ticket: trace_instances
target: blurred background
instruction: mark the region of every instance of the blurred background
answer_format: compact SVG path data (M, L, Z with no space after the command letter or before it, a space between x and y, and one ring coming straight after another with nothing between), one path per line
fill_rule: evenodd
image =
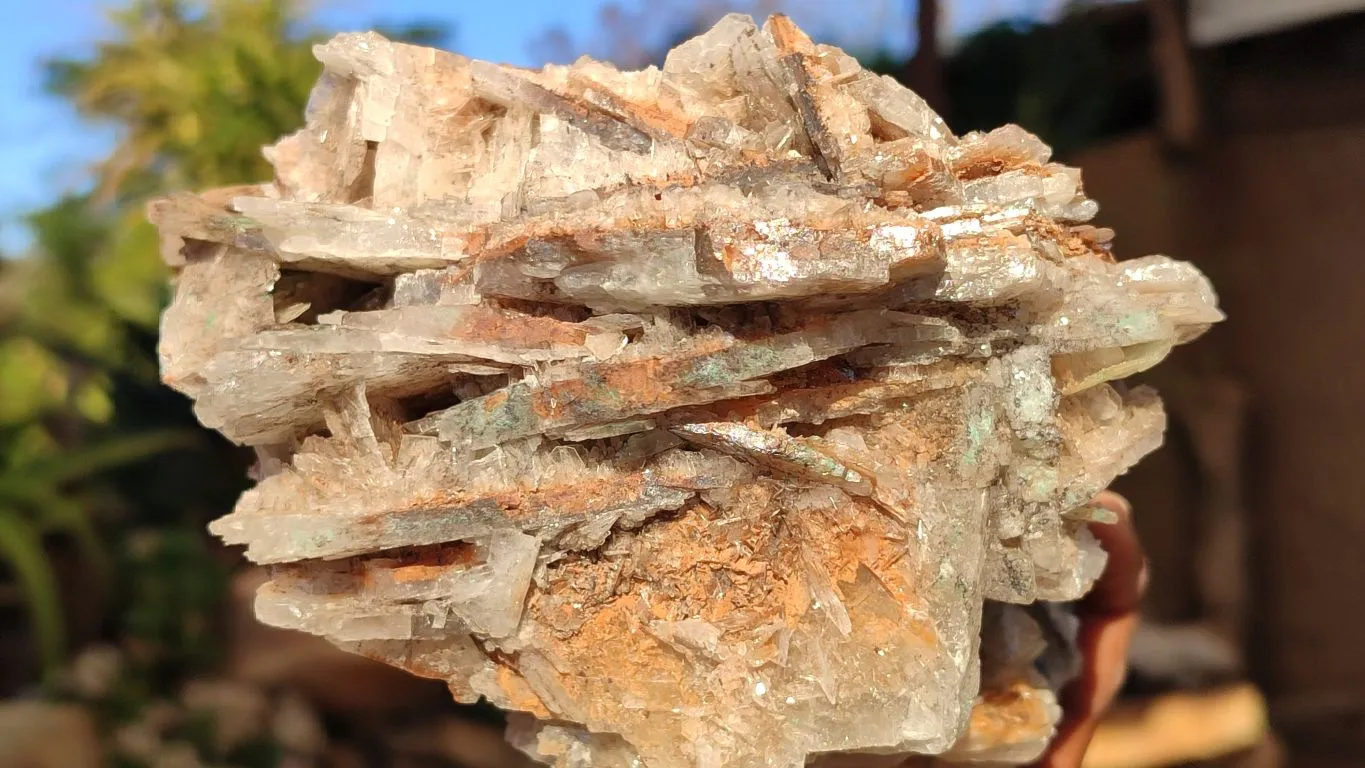
M259 147L296 128L318 68L309 47L335 31L376 28L393 37L530 67L590 55L634 67L660 62L666 49L730 11L789 14L819 41L835 43L921 92L959 133L1017 121L1079 167L1123 258L1160 252L1196 262L1217 285L1230 319L1149 376L1166 397L1173 422L1167 446L1123 481L1153 562L1153 584L1123 703L1104 726L1087 766L1365 766L1365 399L1365 237L1365 0L1159 0L1079 3L1060 0L618 0L7 0L0 63L0 577L0 765L45 768L105 765L158 767L526 766L501 743L497 711L452 705L441 684L409 678L304 637L261 628L249 617L254 574L204 533L205 522L226 512L247 482L248 457L196 425L186 400L158 385L154 349L167 278L143 206L154 195L269 178Z

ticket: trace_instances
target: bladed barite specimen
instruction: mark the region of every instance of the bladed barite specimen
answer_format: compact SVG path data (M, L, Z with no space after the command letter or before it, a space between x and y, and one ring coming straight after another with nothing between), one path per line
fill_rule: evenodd
M762 27L735 15L670 53L662 69L623 73L594 60L524 71L361 34L344 34L315 50L325 66L303 129L267 150L277 172L273 184L161 199L151 207L178 279L160 347L165 381L194 398L200 420L259 453L258 483L212 531L273 570L256 603L262 621L323 635L346 648L446 682L462 702L484 697L513 713L509 738L553 765L726 768L901 764L901 760L1028 762L1044 748L1059 713L1051 684L1035 669L1050 637L1022 606L1082 596L1106 558L1088 531L1094 494L1160 443L1165 418L1153 392L1107 383L1150 366L1221 318L1211 286L1192 266L1158 256L1116 263L1075 170L1049 161L1049 148L1016 126L958 137L915 95L775 16Z

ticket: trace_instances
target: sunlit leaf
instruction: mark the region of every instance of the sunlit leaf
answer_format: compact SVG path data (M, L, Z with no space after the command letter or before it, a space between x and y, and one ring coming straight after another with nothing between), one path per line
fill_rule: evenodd
M166 296L169 273L159 255L157 234L154 227L146 220L141 210L135 209L126 212L114 228L106 251L91 265L93 290L123 320L148 329L155 329Z
M31 421L2 430L0 437L4 450L0 454L0 477L17 467L21 467L58 452L60 447L42 421Z
M72 397L72 402L78 414L92 423L101 424L108 422L113 414L113 403L109 395L107 377L97 375L81 384Z
M0 424L19 424L33 419L43 412L63 402L67 394L68 379L62 361L31 338L16 337L0 340Z

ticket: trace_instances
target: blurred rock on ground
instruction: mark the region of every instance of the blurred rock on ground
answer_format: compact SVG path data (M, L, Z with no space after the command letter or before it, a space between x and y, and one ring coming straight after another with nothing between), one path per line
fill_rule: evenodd
M0 766L7 768L91 768L102 764L101 750L93 722L86 710L77 705L21 700L0 703Z

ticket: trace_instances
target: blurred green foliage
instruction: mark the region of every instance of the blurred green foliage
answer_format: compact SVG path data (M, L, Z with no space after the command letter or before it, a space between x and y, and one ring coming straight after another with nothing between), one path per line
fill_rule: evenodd
M987 131L1008 123L1017 124L1041 137L1059 156L1104 139L1150 126L1155 117L1155 86L1147 62L1145 14L1101 13L1080 3L1073 3L1057 23L1044 24L1021 20L1000 22L975 32L941 64L946 118L954 132ZM905 74L905 61L883 50L859 57L865 68L899 77ZM1144 64L1135 70L1133 61Z
M47 88L70 102L86 120L116 126L118 138L111 154L95 169L92 194L73 202L75 217L85 217L101 230L95 248L72 260L85 271L86 295L72 298L98 300L118 321L152 328L165 298L166 273L159 259L154 230L144 217L141 203L150 196L172 189L195 189L268 179L271 172L259 148L299 126L308 94L321 69L310 49L323 36L299 28L303 5L297 0L219 0L210 3L185 0L139 0L109 13L113 34L87 58L51 61L47 66ZM53 244L39 237L40 250L47 253Z
M27 219L35 239L32 253L0 263L0 558L28 600L33 637L49 670L63 659L63 633L58 577L45 551L53 536L74 539L87 567L105 577L113 557L128 563L127 533L142 527L180 523L196 533L206 515L220 513L238 489L241 466L230 449L195 428L186 402L160 388L156 375L155 329L170 277L159 257L156 234L144 217L145 201L158 193L268 179L270 170L259 149L300 125L308 93L320 70L310 48L323 35L302 28L303 7L299 0L135 0L109 12L111 34L86 57L47 62L46 86L89 121L115 126L118 138L112 153L93 170L88 192L69 195ZM187 601L210 604L218 598L217 579L193 571L214 568L202 551L190 557L141 557L142 567L124 567L119 624L169 656L195 656L183 648L205 638L182 627L184 617L200 615Z
M91 488L80 483L109 469L188 443L189 433L165 430L105 437L61 453L15 450L0 470L0 556L7 561L28 598L31 609L34 634L44 668L53 669L63 660L64 636L56 579L46 560L43 536L66 535L75 541L87 567L101 581L112 576L109 553L89 511L97 505Z
M1114 100L1108 56L1101 32L1091 23L1064 22L1054 25L1023 25L999 24L986 28L969 39L947 65L945 74L953 127L956 131L989 130L1007 123L1016 123L1040 136L1060 153L1082 146L1105 132Z
M127 0L110 5L107 37L82 57L45 62L45 86L90 123L114 127L117 139L109 156L93 168L86 191L67 195L27 218L35 243L30 253L0 261L0 564L25 597L38 656L50 672L64 655L62 587L69 574L58 573L48 553L56 541L73 543L90 580L106 588L102 628L134 646L129 653L152 678L169 677L212 660L212 614L223 595L224 573L207 548L202 524L225 510L243 487L245 464L239 452L197 426L186 400L159 385L155 347L158 315L169 297L169 274L159 255L157 235L145 217L146 200L162 193L268 180L272 173L260 149L299 127L319 66L310 49L327 35L305 25L305 0ZM389 37L437 45L447 37L439 24L379 25Z

